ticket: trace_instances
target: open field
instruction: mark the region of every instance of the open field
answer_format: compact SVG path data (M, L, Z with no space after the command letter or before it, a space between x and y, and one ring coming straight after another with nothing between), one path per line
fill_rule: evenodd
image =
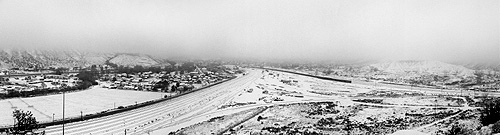
M456 109L446 109L440 110L396 107L392 108L387 108L371 107L359 105L353 106L343 106L330 102L297 104L276 106L269 109L260 115L240 125L239 129L234 129L233 133L240 134L250 134L254 133L263 134L313 134L311 133L325 134L389 134L398 130L411 128L427 124L438 119L452 114L459 111Z
M179 134L207 134L214 133L221 134L222 131L227 134L351 134L390 134L399 130L412 129L444 118L459 113L461 109L449 109L443 108L439 109L427 108L386 107L374 107L362 105L342 105L338 102L314 102L310 103L297 103L278 105L272 106L260 113L261 108L250 109L227 115L214 117L210 119L179 130L174 133Z
M80 117L81 113L86 114L90 114L99 112L115 108L113 107L125 106L152 100L161 98L168 93L148 92L125 90L120 90L101 88L96 86L87 90L69 93L65 93L65 117ZM39 121L51 121L54 113L54 120L62 119L62 94L52 95L27 98L19 98L0 100L0 121L0 125L5 126L13 124L12 111L16 109L31 111L37 119Z
M248 104L265 104L274 102L291 101L295 101L310 100L320 98L325 98L329 96L320 95L308 92L312 90L310 86L311 79L314 79L314 81L319 83L321 82L325 83L330 81L321 80L303 76L286 73L274 72L263 72L262 75L251 84L250 87L243 89L241 94L239 94L233 98L224 107L231 107ZM285 83L281 82L283 80L294 80L289 83Z

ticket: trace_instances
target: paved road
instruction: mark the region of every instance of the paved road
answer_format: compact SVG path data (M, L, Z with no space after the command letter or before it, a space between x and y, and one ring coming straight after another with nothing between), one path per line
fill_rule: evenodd
M238 94L260 77L260 71L249 71L249 74L242 76L221 84L185 95L177 98L134 110L103 117L80 122L66 124L64 133L69 135L72 134L78 135L87 134L125 134L127 131L127 135L136 134L143 134L169 124L213 110L227 102ZM62 134L62 125L58 125L54 126L44 128L47 134Z

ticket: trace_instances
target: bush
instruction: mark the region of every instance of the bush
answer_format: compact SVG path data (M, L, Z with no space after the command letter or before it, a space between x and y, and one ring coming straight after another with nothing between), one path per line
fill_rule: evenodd
M262 116L258 116L257 121L259 121L264 118Z
M495 133L500 133L500 121L497 121L497 122L493 124L492 128L492 132Z
M473 133L473 132L469 127L465 126L462 124L460 124L456 123L452 125L450 130L444 134L448 135L469 135Z
M484 126L478 131L477 131L476 135L491 135L492 133L492 128L491 128L488 126Z
M500 120L500 99L496 98L494 99L485 99L483 102L481 111L481 115L480 120L483 125L487 125L495 123Z

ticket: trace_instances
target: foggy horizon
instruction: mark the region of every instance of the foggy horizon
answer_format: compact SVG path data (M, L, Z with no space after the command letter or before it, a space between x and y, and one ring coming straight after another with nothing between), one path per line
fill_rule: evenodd
M470 0L445 0L441 1L421 0L379 0L375 1L361 0L350 1L328 0L300 1L296 0L252 1L248 0L238 1L221 0L213 1L199 1L195 0L185 1L141 1L127 0L123 1L67 0L29 1L21 0L0 0L0 49L17 48L21 49L66 50L78 50L96 52L139 53L162 57L213 58L297 61L381 61L404 60L436 60L445 62L482 63L500 64L500 2L493 0L476 1Z

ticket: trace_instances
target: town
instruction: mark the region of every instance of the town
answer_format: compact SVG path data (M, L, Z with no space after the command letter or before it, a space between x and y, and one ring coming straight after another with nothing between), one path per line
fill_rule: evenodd
M198 71L188 72L181 73L180 71L176 71L168 73L164 71L158 73L148 72L142 72L134 74L129 74L125 73L119 74L104 74L99 80L103 88L131 90L146 91L170 92L174 92L178 90L186 91L216 83L224 79L229 79L232 75L228 72L221 71L215 72L208 71L206 68L203 68Z
M168 70L172 72L155 70L156 72L141 70L127 73L110 73L115 69L107 67L109 65L98 65L93 67L82 68L85 74L85 69L94 69L91 71L102 73L97 75L96 81L94 85L105 88L127 90L143 91L166 92L170 93L175 92L184 92L219 82L225 79L231 78L235 72L241 72L238 68L230 65L219 70L213 70L211 71L206 68L197 68L190 72L185 70L181 71L176 71ZM82 87L83 80L78 75L82 73L58 73L58 69L52 72L46 70L45 72L41 73L39 72L34 75L26 74L4 75L4 77L0 78L0 98L25 97L29 97L74 90L81 90L89 87ZM24 73L17 70L20 69L13 69L3 72L14 73ZM95 70L95 67L106 67L107 70Z

